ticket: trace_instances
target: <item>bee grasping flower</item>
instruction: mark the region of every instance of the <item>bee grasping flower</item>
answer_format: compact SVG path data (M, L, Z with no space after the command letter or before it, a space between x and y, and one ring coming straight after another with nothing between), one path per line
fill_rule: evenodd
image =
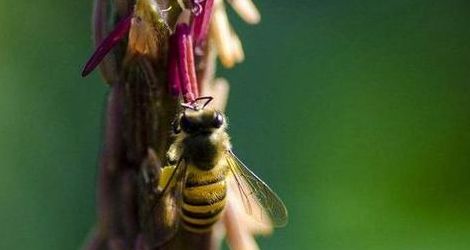
M214 109L223 112L227 100L229 85L225 79L214 77L217 56L224 67L232 67L244 59L242 44L230 23L226 11L226 2L248 23L253 24L260 22L259 12L250 0L151 0L95 0L94 19L96 49L84 68L82 75L87 75L103 60L100 69L106 81L111 84L106 132L106 143L100 170L98 209L99 219L97 228L86 249L149 249L155 247L154 243L167 239L165 224L183 219L186 224L194 219L195 209L187 218L173 217L172 212L162 219L162 206L152 207L155 188L153 180L164 182L164 173L160 172L167 144L178 145L170 142L168 138L169 121L177 111L174 104L182 98L184 103L191 103L203 96L214 96L213 100L205 111L186 112L191 124L195 125L200 117L206 117ZM245 185L231 177L226 180L226 202L224 210L208 235L184 235L186 249L192 249L197 244L211 244L216 250L225 235L232 250L253 250L258 248L253 235L270 233L273 226L285 224L287 217L286 209L272 191L262 190L265 184L258 179L234 156L224 150L224 158L231 162L216 165L236 172L231 174L239 176L242 172L246 177ZM271 207L259 203L268 200L255 196L261 193L274 198L276 205ZM135 183L136 170L145 170L142 175L146 181ZM179 237L174 237L168 243L169 247L180 244ZM224 128L213 128L218 134L225 135ZM181 139L189 136L190 130L182 131ZM281 208L279 214L268 210L273 207ZM251 190L250 183L258 185L258 190ZM167 204L180 201L177 196ZM187 153L181 153L186 157L193 156ZM186 229L195 229L190 224ZM197 170L197 166L191 168L193 172ZM200 183L199 188L206 187Z
M170 38L170 50L168 66L170 89L175 96L181 95L186 103L194 103L201 93L217 97L229 90L219 91L228 85L224 80L212 80L213 72L208 73L215 63L214 48L224 66L230 67L243 60L244 55L240 40L229 23L223 0L207 0L205 1L193 1L193 6L191 14L181 17L175 32ZM227 180L227 203L221 220L213 226L214 236L221 240L226 232L229 243L234 250L258 249L253 235L260 234L265 235L271 233L273 225L272 219L273 215L266 215L263 206L254 206L253 211L247 211L246 204L260 204L250 196L236 195L235 190L240 190L240 183L233 180ZM257 23L260 19L259 14L250 0L236 0L229 2L241 15L248 23ZM221 103L216 109L223 110L225 105ZM196 74L199 68L205 69L202 73ZM214 87L208 90L201 88L205 87ZM212 81L216 84L210 84L206 81ZM275 221L275 225L280 225L279 221ZM194 229L189 226L190 231ZM170 155L173 153L170 148Z

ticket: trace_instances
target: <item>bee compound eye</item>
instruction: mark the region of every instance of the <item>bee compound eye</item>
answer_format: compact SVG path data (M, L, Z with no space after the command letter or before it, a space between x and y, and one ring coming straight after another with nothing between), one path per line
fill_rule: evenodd
M180 125L181 129L187 133L195 132L196 128L195 124L190 121L189 120L186 115L183 115L181 118Z
M221 113L219 112L215 112L214 115L213 124L212 124L214 128L219 128L223 125L224 119Z

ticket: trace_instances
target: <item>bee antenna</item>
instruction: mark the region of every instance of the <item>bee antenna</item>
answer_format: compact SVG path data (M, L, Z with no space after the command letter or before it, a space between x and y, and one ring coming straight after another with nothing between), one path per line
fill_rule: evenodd
M181 107L186 108L184 109L189 109L197 111L197 108L191 103L181 103Z
M203 100L207 100L203 103L202 108L202 109L206 107L213 99L213 97L211 96L205 96L203 97L199 97L195 99L192 103L199 102L197 101Z
M184 108L191 109L197 111L205 108L213 99L213 97L211 96L206 96L202 97L199 97L188 103L181 103L181 106ZM202 100L206 100L201 104L203 105L197 105L198 102Z

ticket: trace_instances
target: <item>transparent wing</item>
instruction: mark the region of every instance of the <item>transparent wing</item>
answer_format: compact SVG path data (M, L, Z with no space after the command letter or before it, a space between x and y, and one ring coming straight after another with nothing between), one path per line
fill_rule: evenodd
M269 220L273 226L280 227L286 225L288 220L288 215L287 210L284 204L277 194L272 191L270 187L259 178L238 159L233 152L227 150L226 159L238 188L238 192L245 208L246 212L258 221L263 222Z
M181 206L182 196L181 198L183 185L185 181L186 175L187 164L185 164L184 160L180 159L176 165L168 168L173 168L173 171L167 177L166 183L157 196L153 205L152 204L151 212L154 223L153 228L149 228L153 233L155 239L154 246L162 246L172 239L177 233L179 226L179 213Z

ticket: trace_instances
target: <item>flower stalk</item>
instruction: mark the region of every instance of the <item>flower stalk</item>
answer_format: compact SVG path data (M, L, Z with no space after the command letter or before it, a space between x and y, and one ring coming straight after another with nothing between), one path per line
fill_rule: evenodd
M174 233L168 228L168 218L172 218L170 203L154 203L160 197L156 185L160 177L161 168L166 164L165 154L171 142L169 134L171 123L179 109L180 98L189 103L199 96L211 96L215 98L211 105L217 109L225 110L229 88L227 80L215 78L216 59L218 54L223 66L230 67L243 60L243 52L240 41L227 20L223 0L187 0L182 7L179 0L95 0L93 19L94 39L97 49L85 66L82 75L88 75L98 66L106 83L110 84L106 112L106 122L97 188L97 224L83 249L89 250L120 249L219 249L226 231L229 236L233 249L256 249L252 236L253 230L247 231L233 222L240 213L230 205L224 219L216 224L212 232L197 234L181 230ZM260 15L250 0L233 0L229 2L247 23L257 23Z

